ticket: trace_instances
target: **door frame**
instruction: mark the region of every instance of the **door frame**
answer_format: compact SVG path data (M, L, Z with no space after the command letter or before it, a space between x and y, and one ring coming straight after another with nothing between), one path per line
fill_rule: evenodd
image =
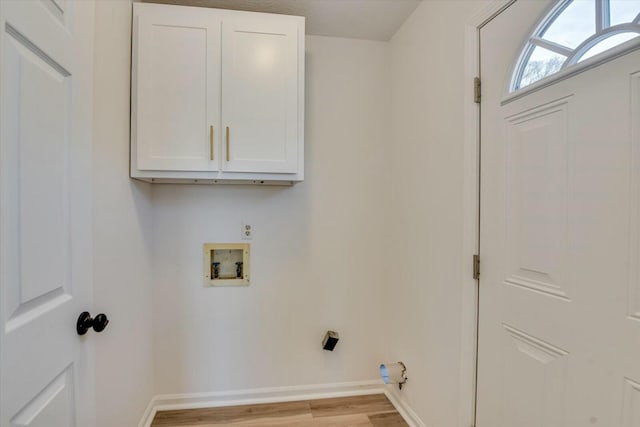
M459 388L460 396L459 427L475 426L477 393L476 386L477 380L479 300L479 280L473 278L472 259L475 254L479 254L480 244L480 168L481 164L480 153L480 130L481 104L474 102L474 92L473 81L475 77L480 77L480 31L482 27L513 4L517 0L493 0L465 22L463 101L464 108L463 175L463 258L462 283L461 354Z

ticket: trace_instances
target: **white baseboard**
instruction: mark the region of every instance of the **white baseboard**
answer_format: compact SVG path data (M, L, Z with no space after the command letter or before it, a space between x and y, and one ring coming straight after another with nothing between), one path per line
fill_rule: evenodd
M425 423L420 418L411 408L402 397L396 386L384 386L384 393L399 413L404 419L410 427L427 427Z
M388 388L379 380L357 382L281 387L205 393L158 395L153 398L146 409L138 427L150 427L157 411L170 410L189 409L284 402L364 395L373 394L385 394L411 427L426 427L417 416L392 389Z
M153 420L156 414L157 411L154 406L155 400L153 397L147 406L144 412L140 422L139 421L138 427L150 427Z
M152 421L158 411L167 410L188 409L230 406L252 404L271 403L341 397L384 393L384 386L380 380L301 386L295 386L255 389L225 392L161 395L155 396L151 401L138 427L150 427Z

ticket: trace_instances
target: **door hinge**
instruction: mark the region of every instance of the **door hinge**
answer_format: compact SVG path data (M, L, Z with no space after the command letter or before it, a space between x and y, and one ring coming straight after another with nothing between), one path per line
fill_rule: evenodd
M473 254L473 276L474 280L478 280L480 275L480 259L479 255L475 254L474 256Z
M474 102L476 103L480 103L481 99L481 81L479 77L475 77L474 80Z

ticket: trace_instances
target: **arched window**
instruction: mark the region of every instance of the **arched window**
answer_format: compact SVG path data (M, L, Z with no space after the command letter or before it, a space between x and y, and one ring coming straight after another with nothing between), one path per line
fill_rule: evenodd
M522 52L513 76L510 88L512 92L525 87L557 72L606 51L640 36L640 0L560 0L536 29Z

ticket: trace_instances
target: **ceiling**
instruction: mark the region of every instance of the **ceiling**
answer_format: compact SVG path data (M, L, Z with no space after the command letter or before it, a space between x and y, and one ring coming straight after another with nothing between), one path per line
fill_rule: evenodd
M273 13L306 16L306 34L375 40L388 41L419 4L421 0L142 0L147 2L174 4Z

